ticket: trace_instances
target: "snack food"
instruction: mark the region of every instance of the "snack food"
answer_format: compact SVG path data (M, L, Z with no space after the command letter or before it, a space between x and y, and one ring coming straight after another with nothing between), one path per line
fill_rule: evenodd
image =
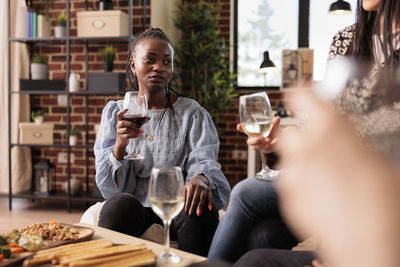
M38 251L33 258L24 262L24 266L31 266L51 262L60 266L123 266L129 263L129 266L142 266L156 263L155 262L156 255L143 244L113 246L112 241L101 239L66 245L65 245L45 250Z
M29 226L20 230L21 234L40 237L44 240L61 241L65 241L78 239L79 235L79 231L75 228L70 228L66 227L59 223L52 222L48 224L43 224L37 223Z

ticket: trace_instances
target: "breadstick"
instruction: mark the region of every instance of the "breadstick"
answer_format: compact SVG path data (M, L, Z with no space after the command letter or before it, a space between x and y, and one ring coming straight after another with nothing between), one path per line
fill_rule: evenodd
M61 257L73 255L77 255L89 253L97 250L107 248L112 246L112 242L110 241L111 243L95 244L94 246L81 248L74 248L57 252L53 254L53 259L52 263L55 264L59 263Z
M37 265L49 262L51 262L52 258L53 257L42 257L40 258L28 259L24 261L23 265L26 266L30 266Z
M76 243L64 245L58 247L46 249L44 250L40 250L36 252L36 255L40 255L54 252L58 251L65 250L73 248L76 248L89 247L93 245L105 243L113 245L112 241L104 239L100 239L98 240L94 240Z
M143 244L139 244L137 245L123 245L119 246L96 249L96 250L89 253L80 254L76 255L66 256L60 258L60 262L62 265L66 265L74 261L88 259L99 257L103 257L113 255L129 252L134 251L145 249L147 247Z
M152 253L152 251L148 249L144 249L144 250L137 251L126 253L120 254L118 255L105 257L87 260L81 260L73 262L72 262L68 265L71 267L92 266L96 266L107 262L113 262L128 257L140 255L143 255L147 253Z
M117 261L111 262L105 262L101 264L96 265L96 267L107 267L111 266L116 267L122 267L139 266L143 266L147 265L154 264L156 260L155 261L156 255L152 252L148 253L144 254L146 255L139 255L125 258Z

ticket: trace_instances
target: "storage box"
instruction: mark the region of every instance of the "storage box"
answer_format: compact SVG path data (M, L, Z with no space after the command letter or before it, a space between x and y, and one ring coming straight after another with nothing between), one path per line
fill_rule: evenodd
M22 144L53 144L53 134L54 124L52 123L45 123L39 124L27 122L20 122L19 125L20 132L19 133L19 143Z
M34 91L38 90L55 91L64 91L66 87L66 83L65 80L55 79L57 80L36 80L24 79L20 79L20 90L23 91Z
M87 11L77 12L77 36L82 37L99 37L122 36L129 36L129 16L121 11L119 10L108 10L106 11Z
M96 93L120 93L124 91L124 79L125 75L124 73L106 72L103 72L99 73L88 73L87 79L88 85L88 91Z

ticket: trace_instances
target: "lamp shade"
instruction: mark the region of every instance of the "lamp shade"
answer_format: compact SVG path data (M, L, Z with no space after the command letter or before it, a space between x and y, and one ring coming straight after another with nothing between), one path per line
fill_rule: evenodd
M274 63L270 60L269 56L269 52L267 51L265 51L264 54L264 58L262 63L261 63L259 72L264 73L268 72L271 68L275 68L276 67Z
M342 0L339 0L334 2L330 5L329 12L327 13L332 14L347 14L351 13L351 7L350 3L347 2Z

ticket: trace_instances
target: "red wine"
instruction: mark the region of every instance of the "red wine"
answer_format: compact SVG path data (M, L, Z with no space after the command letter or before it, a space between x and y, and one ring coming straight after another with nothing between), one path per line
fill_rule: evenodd
M141 127L143 125L147 118L147 116L140 117L136 115L127 115L123 116L123 119L131 122L135 124L139 127Z

